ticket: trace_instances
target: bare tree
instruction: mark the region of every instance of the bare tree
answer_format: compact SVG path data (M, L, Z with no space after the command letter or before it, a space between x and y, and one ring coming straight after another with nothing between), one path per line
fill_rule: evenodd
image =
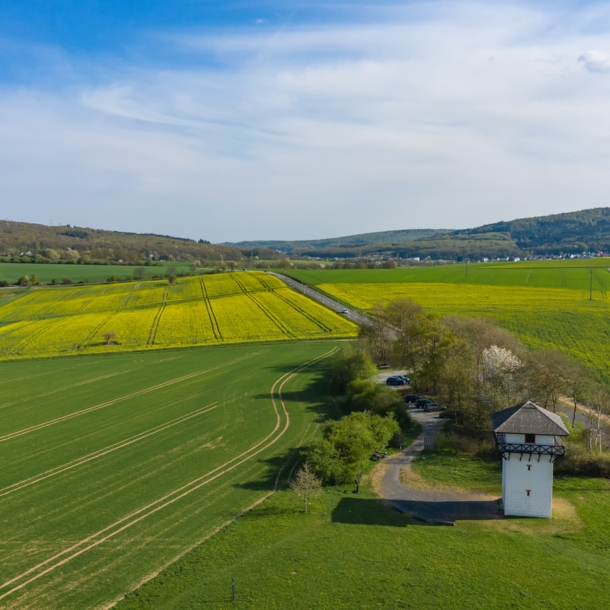
M321 492L321 482L311 470L307 462L290 483L291 488L304 502L304 512L308 513L308 498L311 498Z
M112 331L108 331L110 332L106 332L103 336L104 336L105 343L106 345L110 345L114 342L116 338L116 334Z
M367 342L370 355L374 362L378 364L386 364L390 358L392 347L392 332L389 326L384 308L380 305L376 305L370 313L371 324L362 325L359 336Z
M597 384L591 393L589 416L590 427L589 440L589 451L602 451L602 439L604 432L606 415L610 412L610 395L605 387Z

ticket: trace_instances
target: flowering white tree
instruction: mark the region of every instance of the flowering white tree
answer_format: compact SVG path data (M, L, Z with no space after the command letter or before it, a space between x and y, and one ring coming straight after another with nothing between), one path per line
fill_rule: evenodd
M483 398L486 403L494 404L498 402L506 404L512 402L514 391L516 388L515 378L517 374L523 366L523 362L508 349L500 347L496 345L492 345L491 347L484 350L482 355L483 373Z

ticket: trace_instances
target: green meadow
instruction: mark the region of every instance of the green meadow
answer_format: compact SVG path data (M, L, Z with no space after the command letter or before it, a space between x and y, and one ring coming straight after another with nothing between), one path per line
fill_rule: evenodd
M105 608L208 537L286 481L297 458L297 449L314 437L320 420L335 407L327 394L326 372L333 343L296 343L280 346L220 347L181 351L0 363L3 390L0 400L0 555L0 608Z
M610 566L610 514L608 510L609 483L603 480L558 478L555 485L555 509L553 521L515 518L499 521L458 521L453 528L426 525L395 512L366 487L356 496L351 487L331 488L313 502L311 514L302 514L300 501L288 491L280 492L201 545L117 605L117 610L192 610L241 608L324 609L381 608L425 610L483 608L493 610L546 608L580 610L606 607L610 601L606 577ZM501 475L496 463L452 464L448 457L439 469L431 456L421 470L429 484L444 484L473 479L499 485ZM236 603L231 602L231 579L236 578ZM434 477L447 468L454 476Z

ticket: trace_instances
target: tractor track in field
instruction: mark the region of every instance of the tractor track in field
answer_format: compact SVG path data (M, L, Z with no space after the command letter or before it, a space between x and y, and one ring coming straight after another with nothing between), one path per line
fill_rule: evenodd
M66 463L10 485L4 488L0 489L0 498L10 494L72 469L113 452L133 444L139 441L171 428L174 426L194 418L217 408L225 403L211 403L192 412L191 412L137 434L133 436Z
M0 436L0 443L5 442L14 438L81 416L138 396L140 396L170 386L174 384L194 378L261 354L268 350L262 350L260 351L211 368L204 371L200 371L176 378L105 402L85 409L26 428L7 434Z
M212 329L214 335L217 340L223 341L222 333L221 333L219 325L211 303L207 293L207 291L203 277L200 276L199 279L200 284L203 298L206 308Z
M34 399L41 398L70 389L91 383L131 372L131 370L125 370L117 373L113 373L82 381L46 392L36 395L31 395L23 399L7 403L1 404L0 409L6 408L18 404L29 401Z
M168 285L165 291L162 302L153 320L148 338L147 345L154 345L160 322L162 316L166 306L169 293L169 287Z
M339 348L335 347L324 354L307 362L284 374L273 385L270 392L271 400L276 417L275 427L266 437L242 453L207 473L118 520L104 528L16 576L0 584L0 591L12 585L14 586L0 595L0 600L24 588L29 584L50 573L136 524L215 480L253 458L273 445L286 433L290 424L290 417L282 396L282 390L285 384L296 376L299 372L315 363L332 355ZM282 417L276 401L276 388L285 418L284 428L276 435L281 426ZM277 476L276 485L280 482Z

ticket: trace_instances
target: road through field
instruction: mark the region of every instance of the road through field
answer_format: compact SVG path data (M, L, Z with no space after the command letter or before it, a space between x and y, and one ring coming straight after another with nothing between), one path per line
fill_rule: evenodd
M327 409L314 385L336 345L312 344L272 348L263 359L226 358L227 372L215 371L217 381L203 377L180 376L195 389L201 388L195 397L218 398L192 409L199 401L189 400L162 423L72 459L0 488L0 518L4 524L0 537L0 607L15 608L29 607L62 608L106 607L246 509L277 488L282 472L289 473L297 448L312 430L320 409ZM124 403L134 406L120 410L122 417L133 417L136 400L156 401L157 391L139 397L136 393ZM0 450L0 458L13 456L16 439L8 439ZM208 349L203 354L212 361L216 352ZM81 415L85 419L95 416L105 410ZM54 426L61 430L70 421L63 421ZM231 348L232 352L245 354L246 349ZM50 428L39 432L55 437ZM159 397L169 390L161 387ZM261 382L268 387L263 395ZM193 358L191 352L182 362ZM60 446L58 456L66 453Z

